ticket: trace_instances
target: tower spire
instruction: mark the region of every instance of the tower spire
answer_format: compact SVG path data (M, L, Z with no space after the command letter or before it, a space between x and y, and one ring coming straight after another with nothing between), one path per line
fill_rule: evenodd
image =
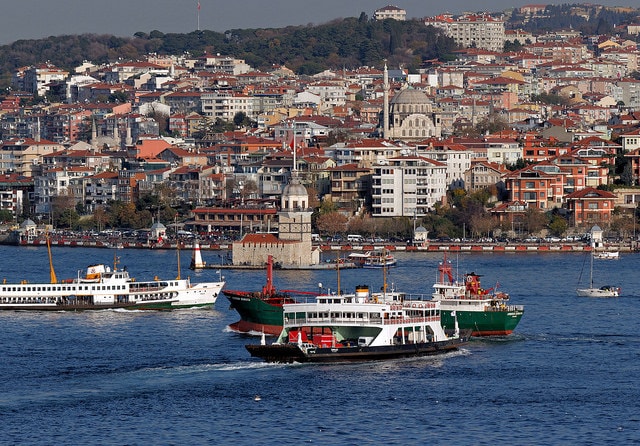
M296 153L297 149L296 144L296 134L295 125L295 121L296 120L292 121L293 143L292 141L293 147L292 146L293 156L293 168L292 172L296 172L297 170Z
M389 88L390 90L388 71L387 65L385 60L384 68L383 81L383 136L386 140L389 136Z

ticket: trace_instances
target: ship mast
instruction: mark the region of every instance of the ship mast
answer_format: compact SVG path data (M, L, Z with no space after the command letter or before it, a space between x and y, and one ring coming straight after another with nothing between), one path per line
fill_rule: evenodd
M52 260L52 256L50 242L49 234L47 232L46 237L46 238L48 254L50 270L50 283L54 284L58 284L57 279L54 269Z
M342 294L341 292L340 273L340 251L338 251L337 258L336 266L337 274L337 288L338 294Z
M177 276L176 280L181 280L180 258L180 241L178 237L177 236L177 213L174 219L174 228L176 235L177 258ZM158 222L159 220L159 210L158 212Z

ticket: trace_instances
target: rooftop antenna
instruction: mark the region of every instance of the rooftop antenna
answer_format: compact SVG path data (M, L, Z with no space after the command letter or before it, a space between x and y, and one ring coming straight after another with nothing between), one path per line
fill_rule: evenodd
M200 31L200 15L201 5L199 0L197 3L197 31Z

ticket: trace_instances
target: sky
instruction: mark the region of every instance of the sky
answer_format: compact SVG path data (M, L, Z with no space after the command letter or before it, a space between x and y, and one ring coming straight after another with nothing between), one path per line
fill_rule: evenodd
M139 31L147 33L156 30L166 33L187 33L198 29L205 29L221 32L231 29L281 27L292 25L322 24L337 18L357 17L364 11L370 18L376 9L393 4L406 10L408 18L419 18L447 12L458 14L465 11L485 11L494 12L517 6L541 2L521 0L450 0L444 3L426 0L395 0L391 2L378 0L200 0L200 10L198 15L198 0L0 0L0 45L9 44L17 40L28 39L37 39L50 36L91 33L129 37ZM638 0L600 0L592 3L607 5L630 5ZM575 3L570 0L550 0L545 4Z

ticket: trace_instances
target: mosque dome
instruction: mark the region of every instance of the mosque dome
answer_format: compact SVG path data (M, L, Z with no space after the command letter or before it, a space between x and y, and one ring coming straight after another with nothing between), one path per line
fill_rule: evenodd
M432 113L432 103L428 96L423 91L411 88L406 88L395 95L392 99L390 104L391 108L391 114L396 113L405 116L416 113L421 114Z

